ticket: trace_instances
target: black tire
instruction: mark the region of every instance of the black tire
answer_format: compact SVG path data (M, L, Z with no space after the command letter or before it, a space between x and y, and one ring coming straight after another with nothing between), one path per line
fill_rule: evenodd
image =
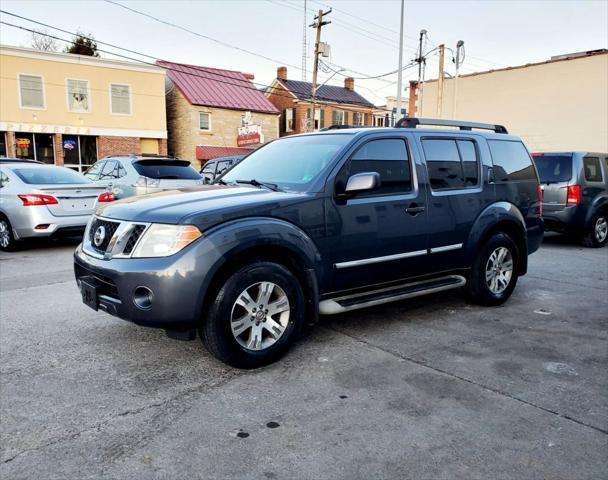
M519 251L514 241L506 233L496 233L481 247L473 263L469 277L467 287L467 292L470 299L475 303L487 306L496 306L505 302L511 295L516 285L518 277ZM511 256L512 266L512 272L509 280L504 290L497 292L492 291L486 277L486 270L489 264L491 255L501 247L507 249Z
M597 212L593 217L588 228L584 233L582 239L582 244L587 247L596 248L604 247L608 241L608 234L605 229L608 227L608 214L605 212ZM603 230L599 225L604 226Z
M280 264L260 261L241 268L230 275L219 289L214 300L206 309L206 314L202 320L199 331L202 340L207 349L218 359L234 367L247 369L260 367L272 363L285 354L302 329L305 316L305 306L304 295L297 279L289 270ZM253 350L241 345L233 333L231 326L233 310L237 308L234 304L244 291L261 282L273 282L285 295L289 302L289 316L282 334L275 340L271 338L275 343L261 350ZM263 330L266 339L270 338L269 330ZM246 330L243 335L248 335Z
M14 251L18 249L18 241L14 237L13 231L10 222L6 216L0 213L0 250L5 251Z

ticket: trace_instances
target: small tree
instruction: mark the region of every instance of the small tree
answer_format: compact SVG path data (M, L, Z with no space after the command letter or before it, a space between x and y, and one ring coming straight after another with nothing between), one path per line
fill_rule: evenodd
M97 50L97 44L91 34L85 34L79 31L73 39L71 45L66 46L64 51L68 53L98 57L100 56Z
M58 51L58 44L54 38L50 37L47 30L43 29L44 30L35 30L31 35L32 39L31 42L31 46L36 49L44 51Z

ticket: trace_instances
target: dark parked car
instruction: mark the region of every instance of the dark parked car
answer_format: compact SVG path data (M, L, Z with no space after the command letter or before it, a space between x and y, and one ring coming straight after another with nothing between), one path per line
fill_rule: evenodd
M200 172L205 180L205 183L213 183L213 181L239 162L246 156L244 155L237 155L233 156L228 156L215 158L206 162Z
M591 247L604 247L608 239L608 154L602 153L578 152L534 153L533 157L538 171L543 191L543 214L546 229L573 234L581 238L584 245Z
M333 314L464 286L472 300L483 305L499 305L509 298L519 277L527 272L528 255L538 249L543 237L539 181L531 157L521 140L500 126L436 120L406 119L395 128L345 129L282 138L259 148L218 180L218 184L201 187L201 191L156 195L116 202L98 211L75 254L75 273L85 304L139 324L164 328L170 335L193 339L197 330L208 349L220 360L239 367L254 367L272 362L285 352L306 323L314 323L319 314ZM420 123L461 127L445 129L417 129Z

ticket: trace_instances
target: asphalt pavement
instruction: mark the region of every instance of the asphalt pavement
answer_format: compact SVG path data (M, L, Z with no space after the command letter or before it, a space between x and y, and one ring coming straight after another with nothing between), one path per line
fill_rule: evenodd
M71 257L75 242L29 244L19 253L0 253L0 479L462 479L608 479L608 249L587 249L553 234L530 260L529 274L521 279L512 298L503 307L485 308L471 305L456 291L322 319L279 363L254 371L238 371L213 360L200 343L171 340L162 331L142 328L83 306L73 278Z

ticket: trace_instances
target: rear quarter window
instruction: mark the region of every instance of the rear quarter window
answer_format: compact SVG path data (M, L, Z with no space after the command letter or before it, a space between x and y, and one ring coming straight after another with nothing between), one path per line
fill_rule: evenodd
M509 182L527 180L537 180L536 173L530 155L522 143L518 141L498 140L488 140L488 144L490 149L494 167L494 177L496 182Z
M603 179L600 164L599 157L584 157L583 162L585 178L587 181L596 182L602 182Z

